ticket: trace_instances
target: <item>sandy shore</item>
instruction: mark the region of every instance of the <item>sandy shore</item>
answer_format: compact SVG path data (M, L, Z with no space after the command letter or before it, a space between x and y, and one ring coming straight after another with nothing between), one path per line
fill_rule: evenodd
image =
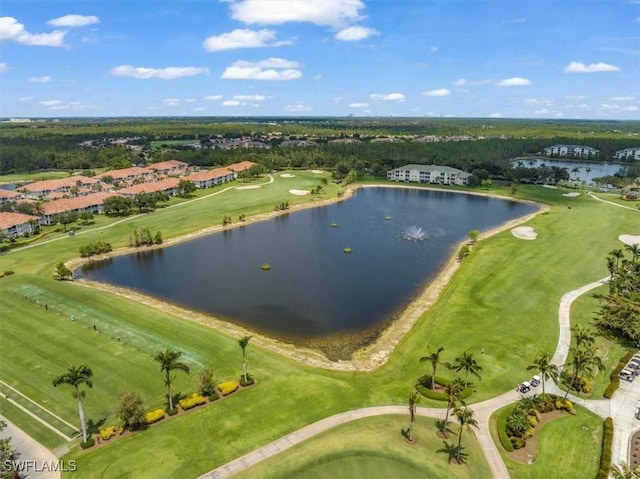
M302 364L334 370L365 371L373 370L384 364L400 340L423 314L435 303L443 289L458 269L459 265L455 253L435 278L427 284L421 294L407 306L401 315L388 326L375 343L355 352L352 359L347 361L329 361L321 351L298 346L271 338L218 318L189 310L165 301L124 288L86 280L74 281L78 286L89 287L121 296L188 320L213 328L229 336L238 337L251 334L256 345L290 358ZM165 241L162 245L140 248L121 248L110 253L91 258L93 261L133 253L137 251L161 248L213 233L239 226L240 222L228 226L217 225ZM341 197L295 205L287 212L268 212L248 218L242 225L265 221L288 212L323 206L350 198L355 190L349 187ZM548 211L550 207L528 201L514 200L536 205L539 209L534 213L511 221L491 230L481 233L478 240L486 239L501 232L515 227L530 220L542 211ZM355 188L376 187L425 189L508 199L499 195L434 188L399 185L362 185ZM66 263L71 270L91 261L84 258L77 258ZM457 251L463 242L453 251Z

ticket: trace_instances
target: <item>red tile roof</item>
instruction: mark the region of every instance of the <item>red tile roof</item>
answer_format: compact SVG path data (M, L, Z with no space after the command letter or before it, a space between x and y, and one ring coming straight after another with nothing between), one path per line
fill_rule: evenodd
M89 195L66 199L55 200L43 203L42 206L44 215L50 215L57 214L103 204L105 199L115 195L114 193L100 192Z
M0 212L0 229L6 229L10 228L14 226L25 224L32 220L37 221L40 219L36 216L27 215L18 213L8 212Z
M6 200L17 199L20 195L21 194L15 191L3 189L0 189L0 199L8 199Z
M118 193L125 194L133 194L146 193L161 192L169 190L175 188L178 184L180 180L177 178L168 178L160 181L142 183L118 190Z
M198 182L202 181L206 181L224 177L233 174L233 172L227 168L214 168L214 169L203 171L198 172L184 177L185 180Z
M256 163L249 161L243 161L241 162L232 164L227 166L226 168L230 169L230 170L238 172L247 170L253 166L257 164Z
M188 163L183 162L178 160L170 160L166 161L160 162L149 165L148 164L148 168L154 170L159 170L161 171L175 169L182 169L188 167Z
M97 179L81 176L73 176L59 179L38 181L25 185L24 189L30 192L51 191L55 191L61 189L77 187L79 181L81 186L86 185L90 185L98 183Z
M109 170L96 176L95 178L101 179L106 176L110 176L117 180L124 179L131 177L136 177L148 175L152 175L154 171L148 168L138 167L132 167L123 169Z

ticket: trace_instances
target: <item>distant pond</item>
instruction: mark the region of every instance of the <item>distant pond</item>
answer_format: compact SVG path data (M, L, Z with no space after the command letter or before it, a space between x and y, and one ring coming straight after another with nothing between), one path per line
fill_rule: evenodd
M341 202L295 212L266 221L239 227L158 250L143 251L95 263L91 268L76 272L76 276L129 288L242 325L252 330L289 341L302 342L320 338L337 337L350 338L379 330L406 307L438 273L472 229L485 231L535 211L535 206L503 199L449 192L399 188L375 188L359 188L351 198ZM264 272L260 266L267 261L272 267ZM349 246L353 251L348 254L342 250Z

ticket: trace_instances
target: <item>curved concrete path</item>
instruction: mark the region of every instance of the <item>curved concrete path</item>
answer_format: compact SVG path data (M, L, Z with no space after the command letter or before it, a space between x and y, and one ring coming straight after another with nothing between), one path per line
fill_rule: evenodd
M381 406L358 409L334 415L304 427L202 475L199 479L219 479L228 478L264 460L290 448L314 436L344 423L372 416L395 414L407 414L407 406ZM569 395L573 402L586 408L603 418L612 417L614 421L614 437L612 451L612 459L614 464L628 463L628 447L632 433L640 428L640 420L633 419L636 403L640 397L640 381L623 384L611 400L586 400ZM497 410L522 398L521 394L513 390L488 400L471 405L479 426L476 436L480 446L483 451L495 479L507 479L511 476L491 436L489 422L491 415ZM609 276L598 281L587 284L562 296L558 310L559 332L558 342L552 363L563 366L568 356L571 340L570 311L572 303L580 296L596 288L607 284ZM418 407L416 413L421 416L444 418L445 409L441 408L426 408ZM561 395L565 393L552 383L548 383L545 388L551 393Z

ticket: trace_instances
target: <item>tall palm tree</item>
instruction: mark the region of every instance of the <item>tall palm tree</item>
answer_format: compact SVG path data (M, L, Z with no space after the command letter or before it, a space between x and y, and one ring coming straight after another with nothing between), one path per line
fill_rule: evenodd
M593 170L589 167L586 167L585 170L587 174L586 179L588 182L588 177L590 173Z
M546 352L540 352L531 365L526 368L529 370L536 370L541 375L542 389L542 396L545 396L545 380L551 378L556 384L559 377L559 370L558 366L552 363L550 353Z
M443 351L444 351L444 347L440 347L435 351L429 348L429 354L426 356L420 357L419 362L430 362L432 367L431 389L434 390L435 388L435 381L437 366L442 365L448 366L448 363L441 361L440 356Z
M474 411L465 407L463 408L456 408L454 413L460 426L458 437L457 457L458 463L462 459L460 454L462 449L461 445L462 435L465 428L467 431L472 432L472 427L478 428L478 422L476 421Z
M445 392L447 404L445 419L443 424L444 430L442 431L446 436L446 427L448 422L449 416L450 411L455 408L458 402L464 405L465 404L461 397L461 394L464 388L462 381L458 378L455 378L447 384L445 388Z
M595 337L592 331L588 328L582 325L577 325L570 329L574 334L575 341L578 348L582 345L588 346L593 344L595 340Z
M87 365L81 365L77 368L71 365L65 374L56 377L53 381L53 386L56 387L62 384L66 384L73 387L72 397L77 400L79 417L81 425L83 439L83 443L87 443L87 431L85 415L83 407L82 400L85 396L85 391L79 388L83 384L92 389L92 382L91 378L93 375L92 371Z
M580 348L572 346L570 349L571 357L572 355L570 364L573 370L570 383L564 397L566 399L571 388L575 387L575 383L578 377L582 374L592 377L596 372L604 370L604 364L594 348L589 345L585 348Z
M245 384L248 382L247 374L246 359L246 349L252 337L250 336L245 336L238 340L239 346L241 347L242 351L242 362L243 376Z
M188 375L190 370L188 365L178 360L182 356L182 352L173 350L169 348L158 353L153 359L161 364L161 372L165 374L164 382L167 389L169 408L169 410L173 410L172 383L176 376L171 376L171 372L175 370L180 370L186 372Z
M620 260L624 257L624 254L622 249L615 249L611 251L610 250L609 255L615 259L615 263L616 269L619 265Z
M415 419L416 408L419 397L419 393L416 391L411 391L409 397L409 409L410 417L409 426L407 432L407 438L409 441L413 441L412 432Z
M632 262L635 263L640 256L640 243L637 243L633 244L629 244L625 246L625 249L631 253L632 255Z
M464 386L466 389L468 382L468 375L472 374L481 380L479 373L482 369L473 357L472 353L465 352L460 356L455 358L453 367L451 368L457 372L465 371L464 382Z

